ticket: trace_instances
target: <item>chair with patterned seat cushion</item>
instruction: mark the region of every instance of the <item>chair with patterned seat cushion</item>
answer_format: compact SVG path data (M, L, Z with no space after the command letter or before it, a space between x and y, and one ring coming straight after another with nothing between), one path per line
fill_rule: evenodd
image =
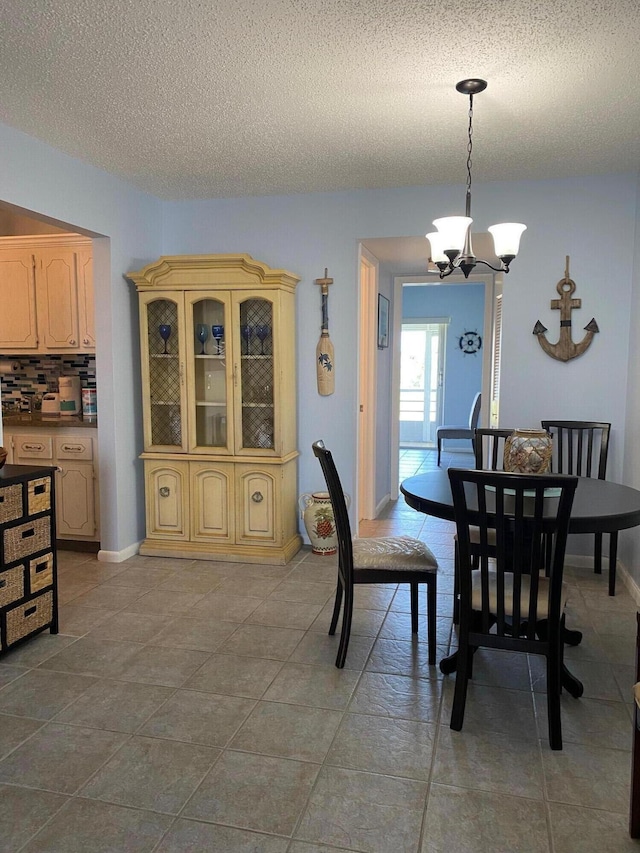
M427 587L427 632L429 665L435 665L436 643L436 606L437 560L428 547L420 540L406 536L382 537L354 540L352 536L345 497L331 452L324 445L323 441L316 441L312 446L314 454L319 460L332 504L338 545L338 575L335 602L329 633L334 636L342 608L342 628L335 666L342 669L345 663L352 621L355 584L409 584L410 590L412 634L418 632L418 600L419 584L424 583Z
M475 396L471 407L468 426L460 425L455 426L445 425L438 427L436 431L437 451L437 464L440 465L441 457L442 443L444 439L468 439L473 441L474 431L478 426L481 407L481 394L479 391Z

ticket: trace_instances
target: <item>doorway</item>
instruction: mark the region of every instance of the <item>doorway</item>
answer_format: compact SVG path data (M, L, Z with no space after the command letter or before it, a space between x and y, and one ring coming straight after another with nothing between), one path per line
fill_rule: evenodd
M403 322L401 330L400 363L399 438L400 448L421 448L434 447L436 443L436 428L442 424L444 364L448 318L433 320Z

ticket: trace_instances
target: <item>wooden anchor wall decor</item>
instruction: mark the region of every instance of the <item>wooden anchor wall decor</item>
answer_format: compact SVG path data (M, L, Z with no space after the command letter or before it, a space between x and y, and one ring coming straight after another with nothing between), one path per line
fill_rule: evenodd
M534 326L533 333L537 338L543 350L551 357L565 362L581 355L587 350L595 334L599 332L599 328L594 318L584 327L586 334L580 343L574 343L571 334L571 310L581 308L581 299L571 297L576 289L576 284L569 276L569 256L566 256L565 276L557 283L556 288L561 298L551 300L550 305L551 309L560 309L560 336L557 343L551 344L546 337L547 328L538 320Z

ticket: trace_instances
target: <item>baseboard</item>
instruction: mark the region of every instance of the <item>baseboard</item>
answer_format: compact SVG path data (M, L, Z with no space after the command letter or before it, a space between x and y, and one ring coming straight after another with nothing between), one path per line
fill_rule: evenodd
M622 582L633 599L640 607L640 587L631 575L625 565L618 558L616 569L616 578ZM572 555L566 554L565 559L566 564L578 567L584 567L593 569L594 563L593 557L585 555ZM602 569L608 571L609 563L608 557L602 554Z
M390 494L386 494L379 502L376 506L375 512L374 519L378 519L379 515L386 506L391 500Z
M140 542L137 542L120 551L109 551L101 549L98 553L97 557L98 561L110 563L118 563L126 560L139 553Z

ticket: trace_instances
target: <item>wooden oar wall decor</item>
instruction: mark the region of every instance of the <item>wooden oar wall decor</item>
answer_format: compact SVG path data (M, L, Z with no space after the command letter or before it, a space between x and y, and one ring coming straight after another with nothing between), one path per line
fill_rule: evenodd
M316 349L317 386L319 394L325 396L333 394L335 389L334 356L334 348L329 336L328 305L328 287L333 283L333 279L327 277L328 269L325 267L324 278L315 279L315 283L321 287L322 310L321 334Z
M557 283L556 288L560 298L551 300L550 305L551 309L560 309L560 336L557 343L552 344L547 340L545 335L547 328L538 320L534 326L533 333L537 338L543 350L551 357L565 362L583 354L590 345L595 334L599 332L599 328L594 318L583 328L587 333L579 343L574 343L571 334L572 323L571 318L571 310L581 308L581 299L571 298L576 289L576 284L569 276L569 256L566 256L565 276Z

